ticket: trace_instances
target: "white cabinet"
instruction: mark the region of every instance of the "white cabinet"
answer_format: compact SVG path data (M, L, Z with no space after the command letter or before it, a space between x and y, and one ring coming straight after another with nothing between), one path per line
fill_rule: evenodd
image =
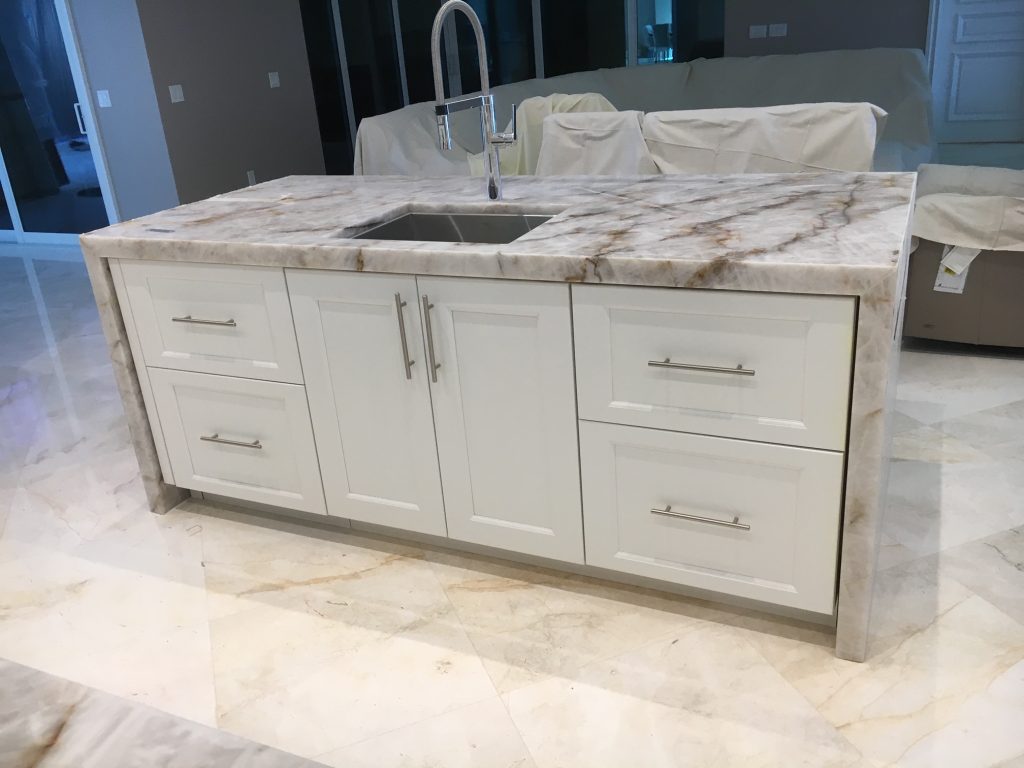
M677 433L633 427L585 422L580 425L588 564L824 614L832 612L835 590L843 465L843 455L839 453Z
M154 434L163 438L168 479L183 487L280 507L326 514L566 562L579 563L822 614L832 613L835 593L856 303L850 297L807 296L533 282L129 261L114 270L138 365L153 388L147 403Z
M156 411L162 422L169 460L178 486L253 502L320 514L326 513L318 462L303 386L165 369L150 369Z
M446 530L420 317L414 277L288 270L287 277L330 515L444 536Z
M583 285L572 288L580 414L583 419L835 450L844 450L853 348L855 299L843 297Z
M159 367L301 384L302 378L283 270L279 268L124 260L120 262L124 283L146 365Z
M417 278L421 299L432 306L423 319L429 320L428 349L432 341L437 381L432 383L434 416L450 538L571 562L583 562L581 509L569 294L565 285L464 279Z
M584 562L569 296L567 286L506 281L411 277L288 270L287 277L330 514L566 561Z

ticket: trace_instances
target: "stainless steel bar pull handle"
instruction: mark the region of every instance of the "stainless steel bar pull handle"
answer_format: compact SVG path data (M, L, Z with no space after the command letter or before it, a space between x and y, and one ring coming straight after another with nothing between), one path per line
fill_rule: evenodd
M242 441L238 441L220 437L218 433L211 435L200 435L200 441L211 442L226 445L248 448L258 449L262 449L263 447L259 439L250 442Z
M648 367L696 371L703 372L729 374L747 376L754 376L757 372L753 369L744 368L741 363L734 368L713 366L685 363L672 362L670 358L666 358L662 361L658 361L652 360L648 361Z
M398 320L399 333L400 337L402 358L406 379L411 381L412 377L411 367L415 364L415 360L410 359L409 354L407 336L404 317L404 308L408 304L401 299L400 293L395 292L394 296L395 304Z
M671 505L666 505L665 508L651 508L650 511L653 514L678 518L702 523L743 530L750 530L750 525L739 522L739 517L735 516L731 521L680 512L672 510Z
M437 371L442 365L436 362L430 310L434 308L428 297L425 293L422 298L424 321L427 339L427 345L428 361L432 382L436 383L438 380Z
M170 318L174 322L213 326L232 327L236 327L237 323L234 319L220 320L214 320L194 318L190 315Z

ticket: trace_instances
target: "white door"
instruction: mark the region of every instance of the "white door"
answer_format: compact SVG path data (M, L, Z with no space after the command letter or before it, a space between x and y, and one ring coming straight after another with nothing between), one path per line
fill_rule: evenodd
M290 270L286 271L329 514L409 530L443 536L446 532L420 318L414 277Z
M933 0L934 32L932 54L933 84L936 107L936 136L940 142L1007 142L1024 141L1024 0Z
M441 468L450 538L571 562L583 562L582 522L569 296L567 285L446 278L417 278L427 338L428 365L432 354L436 377L431 375L437 444Z

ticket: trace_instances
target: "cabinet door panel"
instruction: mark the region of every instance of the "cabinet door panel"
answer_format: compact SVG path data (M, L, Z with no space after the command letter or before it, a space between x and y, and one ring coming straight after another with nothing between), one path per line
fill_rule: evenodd
M581 421L582 464L586 504L587 562L591 565L824 614L833 613L843 473L843 455L832 452Z
M319 514L324 514L324 498L303 386L156 368L150 370L156 412L164 431L169 460L178 486L243 500Z
M414 278L291 270L287 274L307 390L330 514L373 523L442 536L446 533L425 360ZM401 310L410 364L407 379L399 322ZM396 306L396 293L406 305Z
M430 317L438 380L432 386L438 451L441 466L449 535L456 539L567 561L582 562L583 554L577 435L568 287L559 285L463 279L417 278L420 294L431 302Z

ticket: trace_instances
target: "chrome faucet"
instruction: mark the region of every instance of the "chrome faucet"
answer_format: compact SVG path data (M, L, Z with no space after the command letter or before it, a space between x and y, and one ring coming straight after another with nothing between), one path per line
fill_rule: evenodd
M517 139L515 106L512 111L512 132L500 133L496 130L493 95L489 91L489 82L484 34L480 20L472 7L462 0L449 0L441 6L434 20L431 36L431 47L436 103L435 109L439 143L442 150L452 150L452 140L449 119L450 114L472 108L480 108L480 121L486 168L488 198L499 201L502 197L502 182L500 169L499 146L513 144ZM440 56L440 41L443 25L447 16L457 10L462 11L468 18L476 37L480 73L481 93L477 96L445 99Z

